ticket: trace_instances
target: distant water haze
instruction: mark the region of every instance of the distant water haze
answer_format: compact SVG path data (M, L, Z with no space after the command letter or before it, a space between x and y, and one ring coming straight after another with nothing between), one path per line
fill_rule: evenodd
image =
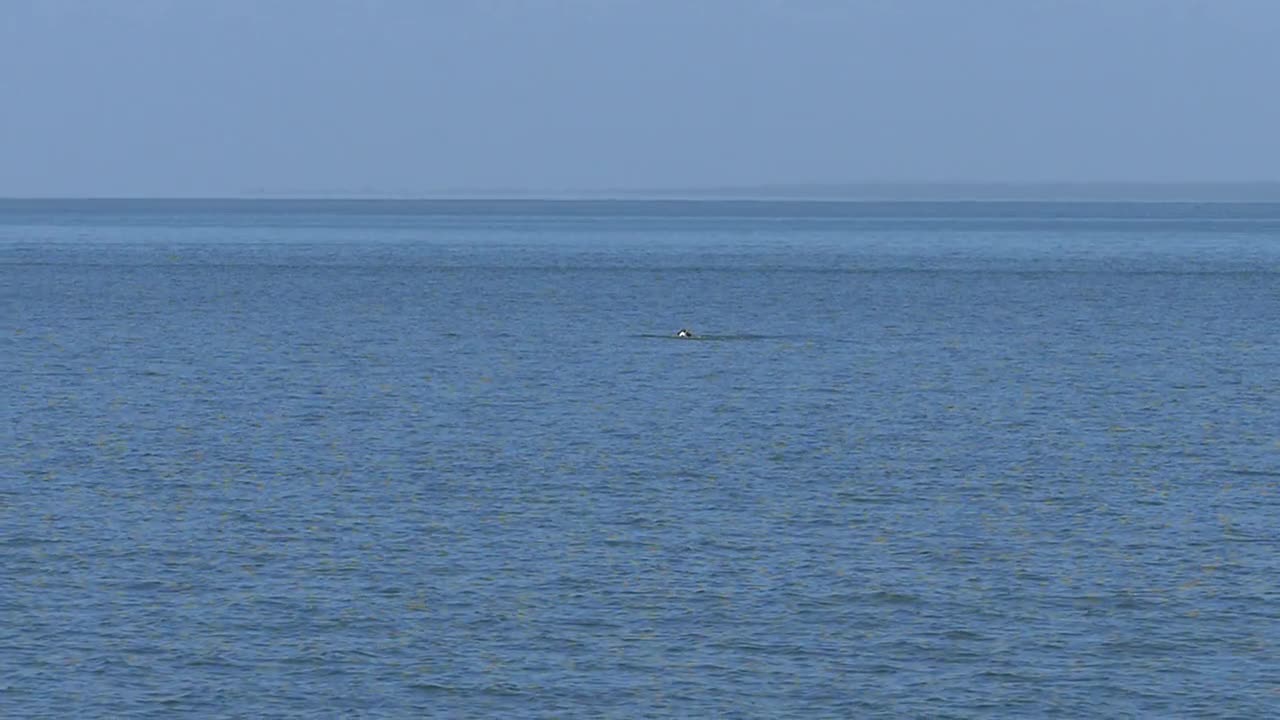
M1269 89L1280 60L1280 4L1269 0L1050 0L782 2L778 0L491 2L310 0L132 1L6 0L0 13L0 197L514 196L661 195L875 198L1275 198L1280 164L1280 94Z

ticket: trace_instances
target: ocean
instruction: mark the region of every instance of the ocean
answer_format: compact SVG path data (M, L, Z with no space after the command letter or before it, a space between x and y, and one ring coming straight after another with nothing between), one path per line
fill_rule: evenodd
M815 717L888 718L1267 718L1280 711L1280 204L558 201L6 201L0 201L0 716L18 718L470 718Z

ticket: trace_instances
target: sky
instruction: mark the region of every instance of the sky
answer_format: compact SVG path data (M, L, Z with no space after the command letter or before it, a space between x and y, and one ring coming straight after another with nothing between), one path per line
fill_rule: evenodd
M194 196L594 192L611 190L873 182L1200 182L1280 180L1280 1L1256 0L0 0L0 196Z

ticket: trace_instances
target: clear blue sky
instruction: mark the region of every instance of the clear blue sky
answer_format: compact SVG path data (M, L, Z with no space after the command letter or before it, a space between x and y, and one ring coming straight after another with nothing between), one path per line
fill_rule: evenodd
M0 195L239 195L258 190L293 193L376 190L396 193L495 188L541 191L872 181L1256 181L1280 178L1280 0L0 0Z

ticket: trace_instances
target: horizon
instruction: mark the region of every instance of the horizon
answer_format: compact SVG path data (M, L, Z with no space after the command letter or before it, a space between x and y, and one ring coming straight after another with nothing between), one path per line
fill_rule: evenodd
M34 201L308 201L499 202L504 201L587 202L783 202L808 203L1016 202L1230 203L1280 203L1280 181L1156 182L1129 181L999 182L974 182L808 183L741 186L665 188L615 188L596 190L539 191L495 188L427 192L339 189L329 191L251 190L236 194L214 195L0 195L0 200L11 202Z

